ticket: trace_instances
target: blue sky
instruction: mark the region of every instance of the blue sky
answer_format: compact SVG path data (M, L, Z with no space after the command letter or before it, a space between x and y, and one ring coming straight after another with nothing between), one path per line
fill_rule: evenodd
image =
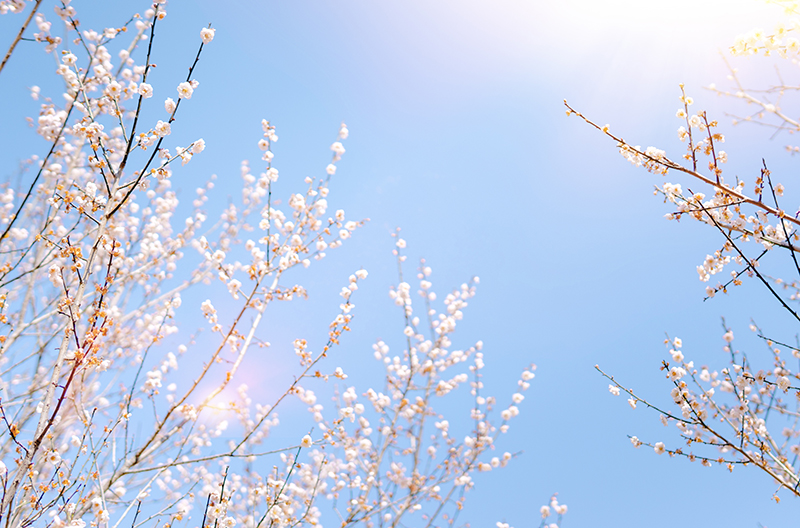
M275 123L280 139L274 149L284 192L295 190L289 182L322 173L341 120L352 131L328 200L352 219L372 219L352 240L299 280L311 293L311 299L278 315L267 338L276 343L296 330L323 335L348 275L363 265L371 275L357 293L355 325L337 359L361 384L381 373L367 361L376 337L401 346L402 319L386 293L397 280L390 233L398 226L409 245L409 272L421 256L434 268L433 282L441 295L477 274L482 280L459 335L464 347L481 338L485 342L487 385L499 394L510 394L520 371L532 361L540 365L520 416L501 449L525 452L508 468L480 476L461 519L483 527L502 520L517 527L538 525L538 508L555 491L570 508L564 526L736 526L782 526L797 518L797 503L787 497L779 506L769 499L776 486L757 470L705 468L630 447L626 434L653 441L677 438L661 427L657 416L610 395L595 363L656 401L669 402L669 385L659 372L665 333L680 336L697 363L723 367L721 315L744 340L750 316L789 340L794 332L755 282L707 303L695 267L722 242L706 227L663 220L670 209L651 193L661 179L629 166L606 138L563 112L563 99L635 144L657 145L671 153L683 149L676 136L679 83L721 122L732 171L752 179L765 156L774 173L792 170L795 162L782 150L788 140L754 127L731 127L723 111L735 106L701 89L710 83L725 84L726 69L719 53L738 35L756 26L771 27L780 11L752 1L504 1L301 2L172 2L157 37L153 86L172 87L182 78L197 46L199 29L210 22L218 30L197 68L200 86L172 129L177 145L203 136L207 150L176 176L175 185L188 191L212 174L219 175L215 197L224 205L228 180L234 194L242 158L257 164L261 118ZM41 147L32 130L21 134L25 117L39 110L24 90L53 69L48 57L25 44L0 77L4 127L0 127L2 179L12 178L16 161ZM120 24L125 13L120 6L97 8L75 0L85 27ZM770 64L752 58L736 64L757 79L772 76ZM0 18L2 42L20 19Z

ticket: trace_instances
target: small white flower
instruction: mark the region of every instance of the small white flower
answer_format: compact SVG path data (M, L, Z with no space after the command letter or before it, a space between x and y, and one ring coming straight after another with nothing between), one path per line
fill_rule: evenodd
M115 81L113 81L106 86L105 93L109 96L113 98L117 98L120 94L122 90L122 86Z
M681 380L680 379L687 374L686 370L681 367L672 367L670 370L668 376L673 381Z
M183 82L178 85L177 90L179 97L183 99L191 99L193 93L193 89L192 85L188 82Z
M54 465L58 465L61 461L61 457L58 451L57 450L53 450L48 453L47 458L48 462L49 462Z
M233 278L228 284L228 289L234 299L239 299L239 290L242 284L239 280Z
M151 85L147 83L140 83L138 89L138 93L144 98L149 98L153 96L153 89Z
M169 122L164 122L159 120L154 128L155 133L160 137L165 137L171 133L171 126Z
M310 435L306 435L302 438L301 442L301 446L305 448L309 448L313 445L313 441Z
M332 144L330 148L336 155L341 156L344 152L345 154L345 150L341 142L337 141Z
M206 44L210 43L213 39L215 35L215 29L207 28L203 28L200 33L203 43Z

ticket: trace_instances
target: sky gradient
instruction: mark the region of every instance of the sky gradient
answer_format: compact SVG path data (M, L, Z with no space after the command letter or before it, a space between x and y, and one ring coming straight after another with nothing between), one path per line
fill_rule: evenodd
M787 526L798 518L797 500L771 501L774 483L753 468L707 468L632 448L626 435L676 444L677 434L662 427L656 414L611 396L595 364L659 402L669 402L669 383L659 371L665 334L681 337L694 362L724 368L721 315L749 347L759 345L746 331L751 316L787 340L795 333L758 284L751 283L707 303L695 267L721 244L718 234L704 226L664 221L669 209L651 190L663 179L630 166L607 138L564 112L563 99L633 143L683 152L676 135L679 83L721 123L732 171L752 180L764 156L788 186L795 161L783 149L789 140L757 127L732 127L724 112L736 106L702 89L710 83L725 84L726 67L721 55L739 34L758 26L771 28L781 10L753 1L548 1L236 2L228 5L202 0L170 3L156 39L153 107L172 93L195 54L199 29L210 22L217 31L196 72L200 85L172 128L174 145L203 137L207 150L175 177L175 185L188 193L212 174L219 175L213 203L220 209L239 187L239 162L248 158L256 168L262 117L277 125L274 165L281 171L281 193L295 192L305 175L321 176L341 121L347 122L351 134L329 198L332 209L345 209L349 219L371 218L341 249L297 279L312 293L308 301L285 306L267 326L265 340L291 342L300 332L322 340L349 274L363 266L371 275L355 296L355 323L337 358L362 393L382 370L371 362L371 345L378 337L401 348L402 317L386 294L397 279L390 235L397 226L408 243L408 273L422 256L434 270L432 281L440 296L477 274L482 280L458 335L463 347L483 339L488 390L508 398L522 369L532 361L539 366L521 413L499 449L523 453L507 468L480 475L460 519L479 527L503 521L517 527L538 526L538 509L555 491L569 507L564 526ZM3 100L0 159L3 182L14 178L17 162L43 146L23 119L39 111L24 88L54 76L52 59L25 42L0 77L0 96ZM117 26L129 13L118 6L95 9L75 0L85 27ZM268 400L271 380L281 379L282 367L268 359L246 380ZM757 80L774 75L770 61L750 57L735 64ZM1 49L20 19L0 17Z

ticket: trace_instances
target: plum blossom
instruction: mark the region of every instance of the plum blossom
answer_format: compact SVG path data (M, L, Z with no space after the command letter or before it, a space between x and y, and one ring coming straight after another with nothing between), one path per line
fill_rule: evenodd
M191 99L194 90L192 85L188 82L183 82L178 85L177 90L179 98L184 99Z
M215 29L209 28L202 28L200 33L201 37L203 43L206 44L210 43L213 39L215 35Z
M153 89L151 85L146 83L140 83L138 87L138 92L144 99L149 98L153 96Z

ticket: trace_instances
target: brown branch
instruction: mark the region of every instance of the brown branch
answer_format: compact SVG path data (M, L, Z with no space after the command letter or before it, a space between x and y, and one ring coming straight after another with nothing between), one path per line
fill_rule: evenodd
M693 170L684 167L666 158L660 159L655 158L631 146L621 138L617 137L582 114L574 109L564 99L564 104L567 108L569 114L574 114L581 118L588 124L599 130L619 144L627 147L637 154L650 161L666 168L686 173L723 192L741 201L762 209L775 216L800 226L800 220L786 215L784 211L778 210L765 204L740 193L732 188L709 178Z
M1 73L12 54L16 46L21 39L24 33L35 14L38 10L42 0L36 0L36 2L28 17L20 29L15 39L12 43L0 65L0 73Z

